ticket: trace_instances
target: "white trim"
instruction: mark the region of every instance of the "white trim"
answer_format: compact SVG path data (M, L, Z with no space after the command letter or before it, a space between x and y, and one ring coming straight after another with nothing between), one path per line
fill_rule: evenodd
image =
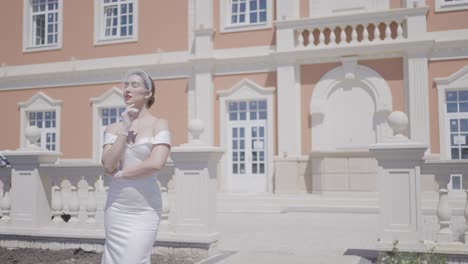
M273 123L275 119L273 108L273 96L275 92L275 88L265 88L247 79L243 79L228 90L223 90L216 92L219 98L220 134L220 147L227 153L227 146L226 142L227 138L228 114L229 114L227 106L228 101L235 100L267 100L267 132L266 134L268 138L267 163L267 191L272 194L273 190L273 185L274 155L273 148L274 144L273 135ZM226 186L226 179L228 171L227 164L227 155L223 155L220 162L220 168L221 174L219 179L222 190L227 190L228 186Z
M121 43L138 42L138 19L139 9L138 0L133 0L133 35L131 36L120 37L120 36L113 38L107 38L103 37L103 0L94 0L94 36L93 43L95 46Z
M435 78L434 81L436 84L438 92L439 122L439 133L440 155L441 160L451 160L450 145L450 140L449 125L447 121L447 115L445 95L447 91L464 89L468 89L468 65L454 73L448 77L444 78Z
M51 98L42 92L39 92L34 95L26 102L19 102L18 105L20 109L20 148L26 147L26 141L24 135L25 129L28 124L28 119L26 116L26 112L43 111L55 111L56 127L55 125L56 133L56 147L55 151L60 151L61 114L61 110L62 100L55 100Z
M101 124L101 120L100 109L104 108L125 107L122 90L116 87L113 87L98 97L91 98L90 100L92 104L93 126L93 160L99 163L103 141L102 143Z
M22 49L25 53L42 51L62 49L63 25L63 0L58 0L58 4L57 37L57 43L49 45L37 46L32 45L32 29L31 25L32 21L32 11L31 0L23 0L23 39L22 43L23 47Z
M384 121L388 114L392 112L392 95L387 83L382 76L371 68L357 64L356 58L347 58L342 60L343 65L335 68L326 73L319 81L314 89L310 103L310 113L312 116L312 120L323 118L327 99L331 91L344 80L354 80L363 83L373 97L376 106L375 113L381 116L379 120ZM386 121L376 125L376 138L377 142L381 142L393 134ZM317 128L311 128L311 146L314 151L318 151L322 150L317 143L320 139L317 132L321 125L317 123Z
M364 0L359 1L325 0L309 0L309 13L311 17L331 16L338 14L347 13L359 13L371 11L376 10L386 10L390 8L389 0ZM346 3L353 3L355 6L346 6L345 2Z
M229 5L230 0L219 0L219 13L220 33L225 33L236 32L257 30L273 28L273 0L266 0L267 7L266 11L267 15L266 22L262 23L253 24L235 25L231 25L230 21L231 13L231 8L230 3ZM249 4L248 0L245 4Z
M468 9L468 0L464 0L454 1L451 3L445 3L445 1L443 0L434 0L435 7L434 8L435 12L443 12L459 10L464 10Z

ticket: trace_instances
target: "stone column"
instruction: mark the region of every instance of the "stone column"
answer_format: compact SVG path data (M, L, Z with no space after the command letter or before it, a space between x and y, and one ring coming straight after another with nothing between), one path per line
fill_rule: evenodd
M403 112L392 112L388 118L388 122L395 132L394 136L386 141L372 145L370 149L377 159L378 165L378 185L380 205L380 241L384 243L390 243L395 240L402 242L409 242L416 243L421 239L422 227L422 219L420 195L420 166L423 155L427 148L427 145L411 141L403 134L408 124L408 118Z
M44 177L39 174L39 169L42 164L54 163L62 153L40 149L35 143L40 136L40 130L36 127L28 127L25 132L29 141L28 147L15 151L8 151L2 152L10 163L11 167L11 225L17 227L35 229L45 226L51 222L51 181L50 177Z
M222 149L218 147L214 147L204 144L200 137L203 127L203 123L199 120L195 119L190 122L189 128L193 138L190 143L175 147L171 151L171 159L173 160L175 169L175 211L174 220L172 221L175 237L187 241L196 241L208 243L215 243L219 238L219 234L214 227L216 214L217 172L218 163L223 153Z

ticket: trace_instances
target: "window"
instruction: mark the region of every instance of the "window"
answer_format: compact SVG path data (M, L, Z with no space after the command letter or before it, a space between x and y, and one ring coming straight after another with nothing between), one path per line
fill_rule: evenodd
M99 161L101 157L103 140L104 132L107 126L113 123L120 121L120 114L124 111L125 107L124 101L122 95L122 91L115 87L114 87L109 90L99 97L91 99L93 110L93 160Z
M23 33L23 47L24 52L31 51L53 49L61 48L61 38L62 16L62 0L24 0L24 10Z
M468 0L434 0L435 2L435 11L438 12L451 11L455 10L459 10L468 9Z
M450 91L446 92L446 106L447 116L449 124L450 130L450 139L451 159L468 159L468 90L461 90L459 91Z
M221 20L221 32L227 32L260 29L270 28L272 19L272 0L220 0L221 2L220 6Z
M447 189L450 191L459 191L463 190L462 174L451 174L450 177L450 181L447 186Z
M95 0L95 44L107 44L123 42L136 41L137 29L137 0Z
M452 74L451 76L444 78L434 78L438 91L439 119L439 131L440 155L442 160L464 160L468 159L468 65Z
M56 128L56 115L55 111L41 111L37 112L29 112L27 113L29 124L29 126L35 126L41 129L41 136L39 141L41 148L50 150L55 152L56 148L56 133L57 135Z
M21 116L20 117L21 121L20 134L21 132L20 147L26 147L26 141L24 136L24 132L27 126L37 126L41 131L41 136L38 143L41 148L53 151L60 151L60 114L62 101L52 99L42 92L36 94L26 102L19 103Z

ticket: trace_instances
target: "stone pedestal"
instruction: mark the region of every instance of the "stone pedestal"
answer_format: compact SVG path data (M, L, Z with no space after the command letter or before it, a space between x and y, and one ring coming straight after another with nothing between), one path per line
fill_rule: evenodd
M191 145L187 144L179 147L174 147L171 152L171 159L173 160L175 168L175 216L173 219L173 229L176 236L180 236L187 239L208 242L219 240L219 233L215 231L214 227L216 214L217 173L218 164L223 152L221 148L201 145Z
M12 169L11 174L11 224L16 227L36 229L49 224L51 220L51 181L50 177L44 177L39 174L39 168L41 164L54 163L62 153L42 150L20 150L18 151L6 151L2 153L10 163Z

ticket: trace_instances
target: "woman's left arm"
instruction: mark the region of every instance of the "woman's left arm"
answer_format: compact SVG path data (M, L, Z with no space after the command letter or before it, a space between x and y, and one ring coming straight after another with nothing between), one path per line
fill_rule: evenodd
M163 168L169 155L170 149L168 145L164 144L160 144L154 146L152 150L151 155L145 160L137 165L128 167L116 173L114 177L119 178L132 178L150 175L150 174L160 170Z

